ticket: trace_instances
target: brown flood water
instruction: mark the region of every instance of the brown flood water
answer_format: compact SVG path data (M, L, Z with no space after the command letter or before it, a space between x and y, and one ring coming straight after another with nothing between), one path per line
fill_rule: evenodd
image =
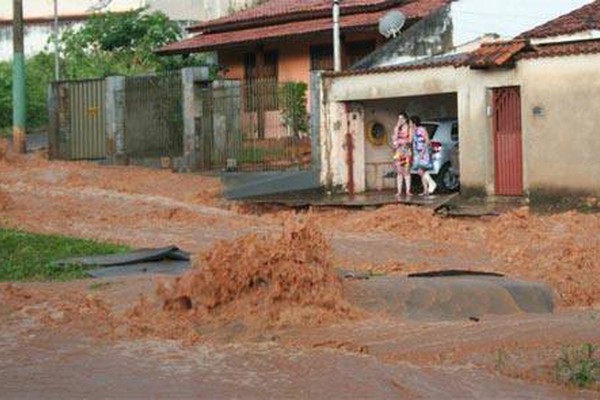
M600 344L600 216L574 213L538 216L521 209L495 219L445 220L417 207L389 206L375 211L313 210L308 214L281 210L251 209L221 200L216 178L124 167L100 167L92 164L48 162L38 157L11 156L0 161L0 225L34 232L63 234L123 243L136 247L174 245L198 253L195 263L206 272L193 271L187 278L154 280L150 277L112 278L101 289L91 289L91 282L0 284L0 397L5 398L431 398L540 398L598 399L598 391L582 391L555 383L554 366L563 345ZM409 321L390 316L369 314L345 302L343 285L334 279L330 269L339 267L369 270L376 273L399 274L441 268L464 268L502 272L518 278L543 281L553 288L560 308L555 314L482 317L480 321ZM288 229L300 220L309 220L308 228Z

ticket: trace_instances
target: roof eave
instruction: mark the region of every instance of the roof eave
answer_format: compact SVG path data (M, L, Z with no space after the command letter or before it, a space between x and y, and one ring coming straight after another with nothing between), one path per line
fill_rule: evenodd
M292 38L301 39L311 38L316 35L319 35L325 32L329 32L329 30L316 30L316 31L301 33L295 33L268 38L255 40L246 40L213 45L192 46L184 48L172 50L167 49L169 45L155 51L156 54L161 55L189 54L194 53L206 52L223 50L243 46L251 46L263 43L272 43ZM359 26L354 26L342 29L341 33L368 31L375 31L376 25L371 24L367 25Z
M230 21L219 23L219 19L210 21L187 28L190 33L201 32L209 32L213 33L252 28L298 21L304 21L316 18L323 18L332 16L332 8L302 11L298 11L293 13L285 13L274 15L253 17L246 19ZM373 5L358 5L341 7L340 12L340 16L344 16L369 12L374 12L396 7L402 6L404 2L390 0Z

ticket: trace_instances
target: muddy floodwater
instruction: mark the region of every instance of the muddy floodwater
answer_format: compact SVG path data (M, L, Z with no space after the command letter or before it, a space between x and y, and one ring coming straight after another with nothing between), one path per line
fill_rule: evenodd
M174 245L193 253L194 268L183 277L153 276L119 277L63 283L0 283L0 398L373 398L598 399L599 387L581 390L557 376L556 362L567 347L589 343L600 346L600 215L571 212L539 216L522 207L497 217L458 219L444 218L418 207L392 205L373 210L313 209L306 211L250 206L222 200L218 178L131 167L108 167L87 163L49 162L39 155L17 156L9 154L0 159L0 226L39 233L60 234L126 244L132 247L159 247ZM474 319L414 320L383 311L365 310L348 295L355 283L340 279L337 269L363 271L375 275L393 276L444 268L499 272L514 278L544 283L552 289L557 307L552 314L481 315Z

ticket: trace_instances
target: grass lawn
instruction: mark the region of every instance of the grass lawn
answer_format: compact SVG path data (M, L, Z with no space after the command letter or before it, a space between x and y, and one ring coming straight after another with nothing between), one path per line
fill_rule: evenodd
M111 244L101 243L94 241L51 235L45 235L31 234L18 231L0 228L0 281L29 281L66 280L82 278L86 277L83 267L71 267L65 268L52 265L52 261L70 257L117 253L128 251L129 247Z

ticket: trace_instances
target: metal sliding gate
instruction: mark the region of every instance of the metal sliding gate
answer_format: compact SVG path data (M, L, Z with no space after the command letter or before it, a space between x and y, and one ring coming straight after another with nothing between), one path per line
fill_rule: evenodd
M91 159L100 159L106 156L105 103L105 84L103 79L92 79L88 80L52 82L51 86L52 96L55 100L50 111L49 141L51 154L53 158L72 160Z
M125 146L127 154L130 158L136 159L170 157L177 157L183 155L183 95L181 75L179 71L175 71L156 75L133 77L126 77L125 82L125 95L124 126Z
M198 113L196 120L196 141L198 148L198 169L206 171L213 170L225 170L245 172L296 170L311 170L311 143L307 117L305 112L306 102L293 91L293 84L264 79L251 82L229 81L218 81L206 86L196 86L195 91Z

